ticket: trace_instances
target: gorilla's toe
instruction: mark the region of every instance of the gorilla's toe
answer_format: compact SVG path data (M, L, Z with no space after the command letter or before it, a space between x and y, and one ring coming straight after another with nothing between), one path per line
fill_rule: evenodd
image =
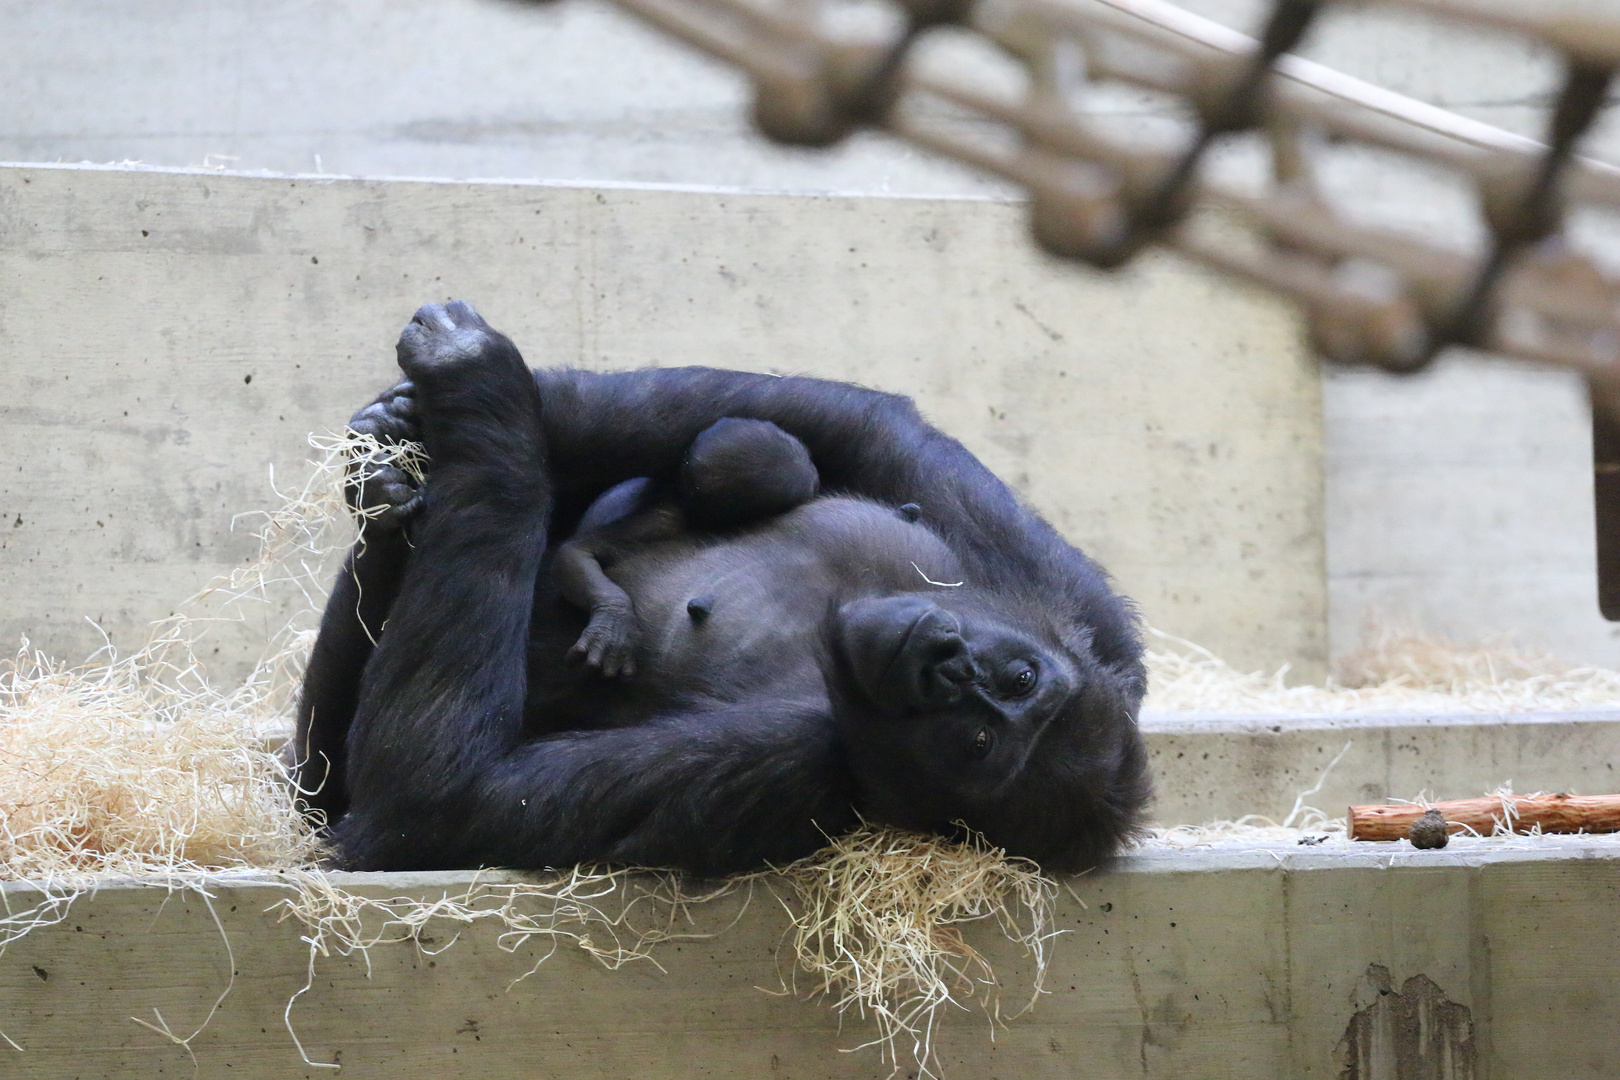
M469 303L463 300L452 300L445 304L427 304L419 308L412 318L412 323L439 330L450 331L469 328L490 329L489 325Z
M350 419L349 428L357 434L371 436L383 442L401 442L421 439L413 385L409 381L401 383L387 391L377 400L363 408Z
M628 607L621 608L606 606L595 609L585 630L565 658L570 663L582 663L588 668L608 678L631 678L635 673L634 654L639 635L632 610Z
M404 443L422 441L413 382L403 380L356 413L348 423L352 434L372 438L381 446L354 445L346 475L345 494L349 506L374 526L386 530L399 528L422 507L421 488L417 480L392 461L388 448Z
M457 300L444 304L429 304L419 308L402 332L396 348L399 365L412 378L442 371L478 358L484 352L494 333L488 324L469 303Z
M346 493L349 504L370 525L388 532L400 528L420 511L424 504L422 489L406 472L391 466L377 466L360 474L356 480L348 485Z

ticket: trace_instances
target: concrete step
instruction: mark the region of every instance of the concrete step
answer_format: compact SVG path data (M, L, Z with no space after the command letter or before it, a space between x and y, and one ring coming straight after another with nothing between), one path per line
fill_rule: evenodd
M994 1037L979 1013L949 1014L937 1040L945 1075L961 1077L1395 1078L1411 1077L1609 1078L1620 1074L1620 941L1611 919L1620 886L1620 841L1587 836L1457 841L1440 853L1394 844L1227 842L1187 850L1156 842L1060 890L1054 958L1040 1004ZM871 1036L870 1025L851 1015L842 1028L826 1004L777 995L784 914L760 893L738 922L711 939L660 945L655 959L611 972L566 945L519 982L551 947L539 939L503 952L491 927L430 924L422 946L380 945L368 957L317 957L310 987L289 1013L312 1060L342 1063L342 1077L861 1077L889 1075L874 1050L839 1053ZM288 890L271 879L214 878L208 885L231 952L197 893L115 884L78 899L63 921L21 937L0 958L0 1027L22 1052L1 1048L5 1076L53 1078L160 1074L279 1078L330 1074L303 1064L282 1017L305 980L311 958L297 926L268 911ZM336 883L369 896L439 897L464 891L471 874L335 875ZM968 932L997 966L1010 1012L1028 991L1029 965L990 926ZM203 1023L235 964L236 982L212 1020L191 1041L196 1073L182 1048L128 1018L161 1016L182 1037ZM721 930L737 912L735 897L698 910L698 927ZM8 882L0 894L13 912L39 900L38 886Z
M1349 804L1413 798L1425 791L1435 798L1465 798L1483 794L1510 782L1515 792L1560 791L1593 795L1620 791L1620 708L1563 712L1479 714L1295 715L1243 716L1145 712L1142 719L1155 778L1156 800L1151 814L1161 824L1196 823L1260 814L1281 821L1291 810L1298 794L1314 785L1331 762L1343 753L1318 792L1304 801L1341 818Z

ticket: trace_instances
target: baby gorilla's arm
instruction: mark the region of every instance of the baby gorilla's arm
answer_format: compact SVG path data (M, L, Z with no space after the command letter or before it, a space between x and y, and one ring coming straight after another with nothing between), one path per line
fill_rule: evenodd
M559 547L552 570L561 593L571 604L590 613L589 624L566 656L572 662L581 662L606 677L631 677L635 671L634 654L639 635L632 599L603 571L627 548L673 538L686 530L680 511L666 507L636 513L570 540Z

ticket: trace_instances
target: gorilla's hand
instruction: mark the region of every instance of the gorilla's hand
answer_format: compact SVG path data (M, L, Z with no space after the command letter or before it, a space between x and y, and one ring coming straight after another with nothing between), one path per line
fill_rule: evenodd
M407 471L395 464L376 460L374 455L356 452L349 463L344 494L350 507L372 527L390 531L400 529L423 505L422 487ZM404 381L391 388L354 415L349 422L349 430L359 436L368 436L387 446L422 440L416 412L413 383Z
M635 672L634 653L639 635L632 609L627 602L623 604L601 603L594 605L589 624L566 656L570 662L579 662L609 678L619 677L630 678Z

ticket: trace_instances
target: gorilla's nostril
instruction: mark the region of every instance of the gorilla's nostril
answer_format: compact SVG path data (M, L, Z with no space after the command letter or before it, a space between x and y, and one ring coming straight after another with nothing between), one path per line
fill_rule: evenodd
M928 660L932 663L943 668L948 667L953 671L965 667L971 671L972 661L965 642L960 636L954 633L948 633L933 644Z
M938 675L953 683L970 683L976 681L978 674L976 667L967 656L963 655L950 658L936 665L935 670Z

